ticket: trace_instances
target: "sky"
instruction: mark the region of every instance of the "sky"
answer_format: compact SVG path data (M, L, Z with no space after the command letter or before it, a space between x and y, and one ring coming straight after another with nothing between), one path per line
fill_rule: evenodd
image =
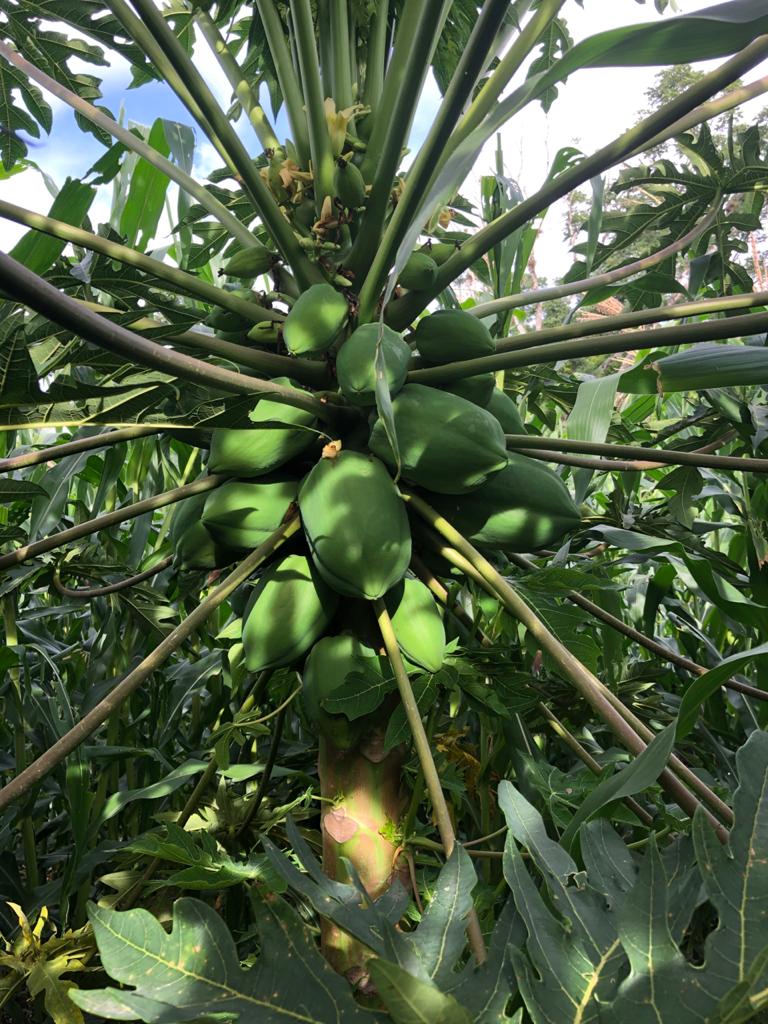
M569 78L549 113L545 114L539 104L532 104L502 130L506 174L517 180L526 196L538 190L554 155L562 146L574 145L589 154L636 121L639 112L645 105L645 95L659 68L584 69ZM129 66L118 55L112 55L111 66L94 70L102 79L103 103L124 121L147 124L159 116L189 124L189 116L168 86L156 82L131 91ZM79 132L66 105L48 96L55 113L53 132L30 151L30 155L60 187L68 176L81 177L104 150L92 136ZM584 0L584 9L574 0L568 0L563 12L576 42L602 30L671 16L657 14L652 0L641 6L634 0ZM573 261L562 238L562 205L551 209L537 249L539 273L551 279L565 272ZM37 212L47 212L52 198L41 175L32 169L0 183L0 197ZM429 79L414 123L410 147L415 148L427 132L439 100L437 86ZM203 44L195 60L204 77L225 108L229 104L230 90L218 66ZM463 193L475 201L478 177L493 170L495 143L490 143L482 153ZM197 129L195 173L203 177L221 161ZM108 220L111 200L110 188L102 189L90 211L94 223ZM0 220L0 248L7 249L25 232L22 227ZM722 0L676 0L680 14L715 6ZM240 121L241 136L254 155L261 150L249 126ZM745 77L748 82L768 73L768 61ZM745 117L766 104L764 97L744 107ZM287 133L283 117L277 120L277 134L282 138ZM717 61L698 65L704 71L714 66ZM92 65L82 65L82 70L94 73ZM159 236L158 245L168 241Z

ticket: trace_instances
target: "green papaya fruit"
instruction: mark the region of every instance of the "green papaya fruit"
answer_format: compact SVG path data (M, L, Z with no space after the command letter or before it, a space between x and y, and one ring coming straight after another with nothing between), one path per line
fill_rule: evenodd
M430 591L419 579L405 578L385 595L385 602L397 641L404 655L412 662L429 672L437 672L442 666L445 654L446 638L443 621Z
M455 381L443 386L442 390L461 397L482 408L487 408L489 402L495 389L495 376L493 372L474 376Z
M309 233L317 220L317 214L314 201L310 199L306 199L301 202L291 207L294 225L304 232Z
M398 282L400 286L408 290L423 290L429 288L434 282L437 272L437 265L433 258L424 252L414 251L409 257L399 276Z
M411 339L425 363L431 365L437 365L492 355L495 350L495 344L488 329L481 320L462 310L440 310L421 318Z
M229 473L245 477L256 477L269 473L288 462L310 446L317 438L317 419L309 412L265 398L259 401L248 416L255 426L247 429L233 429L217 428L212 431L208 467L211 473ZM296 383L287 378L275 378L274 384L298 387Z
M233 480L224 484L209 495L203 510L202 522L217 541L233 548L252 550L268 539L283 521L291 505L296 499L299 482L284 475L257 481Z
M405 506L384 466L378 460L354 451L343 451L334 458L322 458L303 481L298 500L304 528L315 565L327 583L343 595L370 600L380 598L405 575L411 558L411 537Z
M508 466L482 486L459 500L435 494L426 498L445 518L471 541L488 547L515 552L526 552L551 545L579 525L580 513L563 481L543 463L517 454L510 454Z
M433 242L423 245L419 251L424 252L432 258L438 267L442 266L446 261L458 251L458 247L452 242Z
M341 688L352 673L360 675L374 683L384 677L384 660L378 657L373 649L367 647L353 636L342 635L321 638L313 647L306 661L302 677L302 697L307 716L313 725L340 750L349 750L368 730L368 716L350 719L346 715L330 713L322 708L323 701Z
M311 286L296 300L283 325L283 338L287 347L292 354L299 355L318 353L325 351L333 344L347 320L349 311L347 300L331 284L322 283Z
M344 207L351 211L364 206L366 199L366 191L365 182L359 168L352 162L339 158L336 162L333 181L334 192Z
M517 407L513 399L499 388L495 388L486 407L491 414L498 420L505 434L523 434L527 432Z
M202 511L210 493L205 493L191 496L179 503L173 515L169 537L175 553L176 560L180 568L186 570L200 570L218 568L226 565L233 561L236 553L217 543L201 521Z
M323 581L305 555L290 554L266 570L254 588L245 612L242 636L247 669L253 672L290 665L300 657L323 635L335 613L339 598Z
M264 321L251 326L247 333L246 338L258 344L271 346L276 344L279 340L279 334L277 325L274 322Z
M253 326L253 321L248 319L240 314L227 309L216 309L205 319L205 323L216 331L227 332L247 333Z
M401 335L383 324L366 324L356 329L340 348L336 363L337 379L343 395L354 405L367 406L376 404L376 370L375 363L377 347L380 339L387 384L392 395L396 394L404 385L412 355L410 348Z
M276 255L260 242L257 242L235 254L224 264L220 273L227 276L247 279L256 277L269 271L277 259Z
M405 385L392 402L393 414L399 449L401 473L408 482L438 493L462 494L482 484L507 464L507 454L503 433L499 424L487 411L458 396L418 384ZM397 463L381 419L374 424L369 443L370 450L394 469Z

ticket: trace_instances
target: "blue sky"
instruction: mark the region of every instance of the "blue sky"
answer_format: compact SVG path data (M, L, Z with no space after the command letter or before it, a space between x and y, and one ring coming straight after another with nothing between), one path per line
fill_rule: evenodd
M548 115L534 104L502 131L507 173L519 180L526 194L535 190L545 176L552 157L561 146L575 144L588 153L609 141L634 121L644 102L644 95L658 68L587 70L571 77ZM103 103L125 122L151 123L157 116L190 124L191 119L170 88L159 82L131 90L129 66L116 56L110 67L96 70L103 78ZM60 186L68 175L81 177L104 150L94 138L79 131L68 108L54 100L54 129L30 154ZM571 30L577 40L606 29L659 18L651 0L644 7L631 0L585 0L584 9L571 0L565 8ZM562 210L552 209L539 248L540 271L552 277L566 272L571 260L561 240ZM51 201L41 176L30 171L0 183L0 196L41 213L47 210ZM428 82L413 128L411 146L417 146L430 125L439 97L434 81ZM229 103L229 89L216 63L203 46L195 61L223 105ZM202 177L220 163L217 155L198 130L195 169ZM465 191L471 196L478 177L491 169L493 144L480 157ZM110 190L103 189L91 211L96 221L109 219ZM7 248L24 232L22 228L0 221L0 247ZM677 0L681 13L716 5L716 0ZM244 141L255 154L260 148L250 127L242 118L238 126ZM277 123L278 137L284 137L288 130L281 116ZM749 80L767 73L765 66L748 76ZM82 68L92 73L92 65ZM585 118L584 111L595 112Z

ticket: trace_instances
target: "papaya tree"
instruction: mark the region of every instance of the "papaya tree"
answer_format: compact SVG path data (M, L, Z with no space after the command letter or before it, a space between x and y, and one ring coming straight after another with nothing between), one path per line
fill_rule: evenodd
M766 739L768 297L744 238L756 239L768 184L768 154L758 128L739 123L715 140L709 125L768 89L768 78L742 83L768 55L768 15L761 0L736 0L679 16L660 0L652 22L627 1L625 26L572 42L566 0L170 0L0 0L3 182L40 171L33 142L69 109L97 159L58 188L48 213L0 198L0 216L28 230L0 261L2 426L0 596L5 630L0 808L0 1009L10 1020L327 1021L750 1021L768 1007L768 743ZM540 190L526 196L506 174L501 131L531 104L551 106L576 72L714 61L714 65L596 153L560 149ZM591 187L591 203L570 270L559 283L531 288L531 253L550 207ZM158 82L184 109L183 120L129 126L101 101L100 66L127 61L137 89ZM472 169L495 138L495 169L477 184ZM549 302L566 314L531 324L527 308ZM195 146L216 154L207 179L195 173ZM223 104L204 71L213 63L228 86ZM645 157L673 138L678 159ZM93 210L110 193L110 219L98 224Z

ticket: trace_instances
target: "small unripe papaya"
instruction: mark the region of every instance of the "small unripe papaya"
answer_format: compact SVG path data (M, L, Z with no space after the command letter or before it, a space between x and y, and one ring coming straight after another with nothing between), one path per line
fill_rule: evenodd
M432 258L438 267L442 266L446 261L458 251L458 247L454 243L448 242L433 242L423 245L420 251L424 252Z
M229 473L245 477L257 477L271 472L289 461L310 446L317 438L317 419L309 412L264 398L259 401L248 417L255 426L247 429L235 429L217 428L212 431L208 469L214 473ZM296 383L287 378L275 378L274 384L298 387Z
M390 394L396 394L404 385L412 355L410 348L401 335L385 325L376 323L359 326L340 348L336 364L337 379L343 395L352 403L359 406L375 405L376 399L376 357L377 347L380 342L385 371L385 375Z
M215 309L205 320L205 324L209 326L218 332L225 332L242 334L246 334L253 326L253 320L250 320L238 313L227 309Z
M488 373L460 379L443 386L442 390L463 398L482 408L487 408L489 402L495 389L495 377L492 371Z
M506 393L498 388L495 388L486 407L491 414L498 420L505 434L525 434L527 431L514 400Z
M381 597L405 575L411 558L411 535L405 507L390 476L379 460L355 451L343 451L332 458L322 458L303 481L298 498L303 525L314 563L325 581L340 594L370 600Z
M470 494L457 499L436 494L426 498L453 525L471 541L492 548L514 552L527 552L552 544L579 525L580 513L563 481L544 464L524 456L511 453L508 466Z
M423 361L431 366L481 357L493 354L495 350L495 344L486 325L479 319L462 310L440 310L420 319L412 338Z
M323 635L335 613L339 598L322 580L305 555L293 554L282 559L267 570L256 585L245 611L242 638L247 669L253 672L290 665L300 657Z
M349 210L354 210L364 206L366 199L366 191L365 182L359 168L352 162L339 158L336 162L333 181L334 191L341 203Z
M477 487L507 464L507 454L503 432L497 421L485 410L458 396L418 384L405 386L391 402L399 450L401 475L411 483L439 493L462 494ZM397 463L383 423L380 419L374 425L369 442L370 449L395 470Z
M276 255L260 242L256 241L252 245L238 252L225 263L220 273L227 276L245 279L250 279L265 273L273 266L277 259Z
M180 568L186 570L204 570L222 567L233 561L236 553L217 543L201 521L202 512L209 493L202 493L185 499L179 503L174 512L170 532L170 540L174 548L176 560Z
M283 338L288 349L294 355L316 354L326 351L335 341L347 320L349 311L347 300L331 284L322 283L313 285L299 296L289 313L283 325Z
M228 481L210 494L205 503L202 518L202 522L216 540L232 548L253 550L268 539L282 523L291 505L296 499L299 484L297 480L281 475L255 482L240 480Z
M399 285L408 290L423 290L429 288L434 282L437 272L437 265L433 258L424 252L416 251L410 255L399 276L398 281Z
M429 672L437 672L442 666L445 654L446 638L443 621L430 591L421 581L413 578L405 578L390 591L384 599L398 644L407 659Z

